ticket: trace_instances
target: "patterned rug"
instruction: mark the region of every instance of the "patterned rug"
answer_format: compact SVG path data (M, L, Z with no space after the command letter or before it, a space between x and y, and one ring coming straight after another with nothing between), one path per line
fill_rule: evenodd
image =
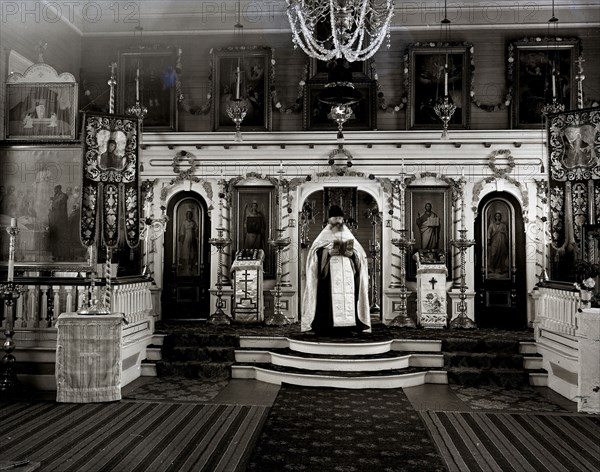
M290 386L284 384L271 410L248 465L247 472L291 471L326 472L405 472L442 471L446 470L420 418L401 389L369 389L359 390Z
M132 389L128 388L123 395L123 400L133 400L160 401L202 403L208 402L218 395L219 392L228 385L228 380L218 379L193 379L182 377L147 377L138 379Z
M597 443L600 436L600 418L582 415L557 414L553 413L544 414L440 412L420 412L429 429L450 472L493 471L510 472L537 471L582 471L595 472L600 471L600 448Z
M546 398L537 390L531 387L522 387L518 389L508 389L497 386L489 385L483 385L475 388L456 385L448 385L457 396L461 400L468 405L471 410L494 410L506 412L563 412L569 410ZM562 402L566 402L565 398Z

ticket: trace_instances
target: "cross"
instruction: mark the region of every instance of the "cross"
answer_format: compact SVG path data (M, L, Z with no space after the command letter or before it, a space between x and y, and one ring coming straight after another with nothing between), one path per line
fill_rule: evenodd
M432 286L432 290L436 289L435 288L435 284L437 283L437 281L433 276L432 278L429 282Z
M115 73L115 69L117 68L117 64L118 63L114 62L110 64L109 67L111 70L111 78L114 77Z

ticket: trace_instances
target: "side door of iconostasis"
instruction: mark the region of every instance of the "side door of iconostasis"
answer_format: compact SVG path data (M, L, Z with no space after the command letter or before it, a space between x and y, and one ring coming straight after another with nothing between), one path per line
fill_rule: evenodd
M300 263L299 271L300 277L300 293L304 294L306 258L310 247L327 222L327 215L329 206L334 205L340 206L345 213L348 226L367 254L369 266L369 299L372 316L380 316L381 298L381 267L382 257L381 253L382 217L375 199L369 194L354 187L326 187L309 195L303 203L299 219Z
M192 192L182 192L173 198L168 205L167 212L169 219L165 236L162 305L162 311L164 319L203 319L209 317L210 303L209 285L210 281L210 247L208 240L210 233L210 222L205 202L196 194Z
M488 196L481 201L475 224L476 245L475 282L475 320L478 328L522 329L526 327L527 321L526 309L527 305L525 266L526 258L524 224L519 204L514 197L505 193L496 193Z

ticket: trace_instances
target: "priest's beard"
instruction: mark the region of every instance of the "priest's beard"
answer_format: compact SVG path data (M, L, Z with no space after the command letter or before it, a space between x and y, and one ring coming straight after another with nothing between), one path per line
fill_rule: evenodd
M344 222L336 222L334 223L330 223L331 229L333 233L341 232L343 229Z

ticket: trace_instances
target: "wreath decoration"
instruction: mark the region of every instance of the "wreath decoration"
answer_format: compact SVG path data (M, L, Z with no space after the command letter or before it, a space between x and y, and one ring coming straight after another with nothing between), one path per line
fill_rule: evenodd
M200 182L200 179L194 176L195 171L197 166L195 157L192 153L182 150L176 154L172 160L172 168L174 173L178 174L176 178L171 181L171 185L172 184L179 181L188 180L196 182ZM181 169L181 167L184 161L189 162L189 168L185 171Z
M284 106L279 99L277 90L275 86L275 68L276 62L274 49L272 49L270 75L270 91L273 107L280 112L288 114L300 111L303 106L303 102L305 91L305 86L308 79L309 71L309 60L307 59L304 64L302 77L298 83L298 89L297 96L294 103L290 106Z
M496 150L491 153L488 158L488 166L492 171L495 176L500 177L504 177L512 172L515 166L515 159L511 154L509 150ZM507 167L503 168L499 168L496 163L498 155L507 159Z

